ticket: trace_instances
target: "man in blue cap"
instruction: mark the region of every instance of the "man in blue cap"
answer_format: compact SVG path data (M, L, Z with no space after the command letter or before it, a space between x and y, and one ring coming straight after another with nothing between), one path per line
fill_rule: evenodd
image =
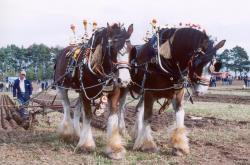
M22 70L19 75L19 78L14 81L13 90L13 94L14 100L17 97L18 102L23 106L27 106L31 95L32 95L32 85L29 80L26 79L26 72L23 70ZM22 106L19 110L20 115L23 119L27 119L28 117L28 111L23 107Z

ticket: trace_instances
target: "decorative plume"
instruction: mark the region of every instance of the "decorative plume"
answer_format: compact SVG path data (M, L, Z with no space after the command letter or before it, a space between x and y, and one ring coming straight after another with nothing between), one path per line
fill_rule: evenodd
M93 24L93 30L96 30L97 26L97 22L94 21Z
M87 31L87 20L83 20L83 22L84 30Z
M155 19L153 19L150 24L154 27L152 28L155 28L157 23L157 20Z
M70 28L75 35L75 31L76 27L73 23L72 25L71 23Z

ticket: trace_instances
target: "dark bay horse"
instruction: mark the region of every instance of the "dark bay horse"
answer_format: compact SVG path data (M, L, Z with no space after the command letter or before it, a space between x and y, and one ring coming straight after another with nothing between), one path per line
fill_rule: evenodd
M92 36L87 45L71 46L66 47L58 56L56 62L54 79L58 86L58 91L62 98L62 102L64 110L64 116L59 128L59 134L65 139L71 139L75 136L80 138L78 143L76 149L80 149L85 151L89 151L95 149L95 143L93 138L90 124L92 116L91 105L92 101L100 97L105 90L105 86L114 86L112 91L110 91L109 98L111 99L110 110L110 114L108 120L108 126L107 131L108 137L106 149L106 152L108 156L115 159L119 159L123 157L125 153L125 150L122 144L122 140L118 130L118 105L113 103L120 97L120 87L126 87L131 79L129 72L128 59L123 53L127 43L133 31L133 25L131 24L127 30L119 24L114 24L105 28L101 28L95 31ZM79 101L78 106L74 112L74 118L72 122L70 114L70 104L68 96L68 89L70 88L75 89L79 94ZM68 66L70 62L69 56L73 56L77 59L74 70L73 72L68 72ZM81 129L79 121L82 114L83 122Z
M134 131L135 141L133 149L138 150L153 152L158 150L151 134L150 124L152 120L153 103L160 98L166 98L170 101L172 101L173 108L175 111L176 122L171 130L170 137L170 143L174 154L180 155L189 153L189 148L187 134L184 123L184 115L185 115L183 107L184 99L184 87L185 82L189 81L197 95L203 93L207 90L211 73L215 71L215 59L216 51L224 45L225 39L213 47L213 43L205 33L191 28L169 29L160 29L157 34L150 39L149 42L141 46L135 47L130 51L130 59L132 67L132 84L130 88L132 93L136 93L142 96L137 106L137 118ZM123 107L125 100L123 96L120 100L120 107ZM121 117L119 122L124 124L124 115L120 115ZM124 108L121 111L123 114Z

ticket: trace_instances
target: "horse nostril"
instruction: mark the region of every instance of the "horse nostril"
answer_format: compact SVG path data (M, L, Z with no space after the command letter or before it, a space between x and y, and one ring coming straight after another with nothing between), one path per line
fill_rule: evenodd
M122 87L127 87L129 82L127 81L123 81L121 84Z
M127 85L128 83L128 81L124 81L123 84Z
M117 80L118 83L121 83L122 81L119 77Z

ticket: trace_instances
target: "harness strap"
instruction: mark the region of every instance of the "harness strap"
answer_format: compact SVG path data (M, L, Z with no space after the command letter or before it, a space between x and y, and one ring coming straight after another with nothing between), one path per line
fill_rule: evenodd
M163 114L161 113L165 111L164 110L168 109L169 106L171 102L171 99L167 99L167 98L163 101L165 102L161 105L159 101L157 99L157 101L161 106L159 110L158 114Z
M146 71L146 72L144 72L143 78L140 91L137 97L136 98L131 88L129 88L130 93L133 99L139 99L140 98L140 94L141 96L144 92L144 88L146 80L146 77L148 68L148 64L147 63L145 67Z
M195 73L194 72L194 77L200 81L199 83L203 85L207 85L208 86L210 82L210 80L201 76L200 76Z

